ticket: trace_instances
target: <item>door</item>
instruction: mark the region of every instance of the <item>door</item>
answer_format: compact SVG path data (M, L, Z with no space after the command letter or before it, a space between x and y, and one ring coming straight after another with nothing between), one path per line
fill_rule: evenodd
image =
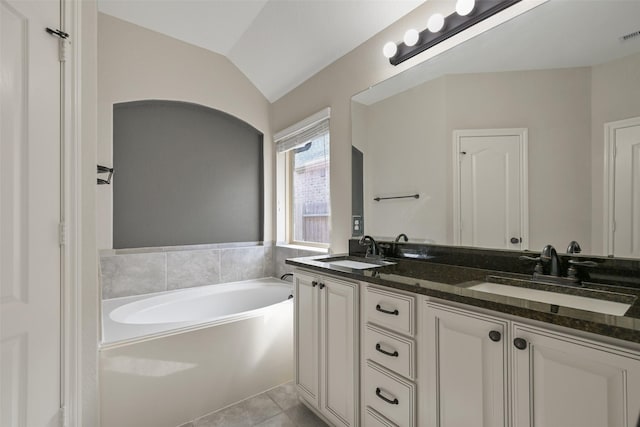
M295 342L295 379L298 391L302 396L318 408L319 402L319 324L318 317L319 313L318 282L314 277L296 273L294 290L295 294L294 332Z
M457 245L509 249L526 249L528 244L527 185L526 169L527 137L527 129L497 129L495 130L463 130L454 132L454 238Z
M426 397L428 425L440 427L495 427L508 425L508 396L506 383L507 353L506 322L477 314L431 303L426 303L424 321L425 347Z
M635 427L640 418L640 359L637 354L592 342L514 323L513 329L514 343L512 347L514 391L514 427Z
M353 427L357 425L357 386L359 382L358 345L358 311L356 295L357 287L353 284L324 278L319 286L320 291L322 356L321 383L322 396L321 401L321 410L324 415L337 426L349 426Z
M0 126L0 344L0 426L59 426L61 346L60 277L61 255L58 238L58 226L60 219L60 64L58 60L58 40L45 31L45 27L56 27L60 16L60 3L53 1L0 0L0 65L1 69Z
M624 257L640 257L640 118L636 118L607 124L608 150L610 173L606 175L611 181L605 185L605 189L610 189L609 221L605 222L608 226L608 235L605 241L610 245L604 253Z

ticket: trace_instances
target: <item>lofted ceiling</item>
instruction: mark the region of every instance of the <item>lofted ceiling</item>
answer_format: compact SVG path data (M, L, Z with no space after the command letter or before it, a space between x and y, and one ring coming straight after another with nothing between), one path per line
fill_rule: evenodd
M101 12L225 56L239 68L270 102L274 102L325 67L367 40L424 2L426 0L98 0L98 7Z

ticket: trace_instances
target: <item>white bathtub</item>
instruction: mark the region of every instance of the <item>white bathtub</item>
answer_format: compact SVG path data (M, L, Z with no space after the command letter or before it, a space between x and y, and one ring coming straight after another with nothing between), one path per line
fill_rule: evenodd
M293 373L293 314L291 296L292 284L275 279L260 279L251 281L214 285L148 295L103 300L103 342L100 352L101 415L103 427L152 426L173 427L291 380Z

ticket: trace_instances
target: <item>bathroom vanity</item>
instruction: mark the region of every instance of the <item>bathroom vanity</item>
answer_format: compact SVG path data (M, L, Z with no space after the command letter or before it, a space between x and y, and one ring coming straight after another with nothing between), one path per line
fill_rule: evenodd
M387 258L384 262L358 256L323 256L287 260L295 269L295 337L296 383L303 401L335 426L540 426L585 427L622 426L636 427L640 416L640 289L587 282L575 287L551 285L532 280L532 275L496 269L496 263L487 262L484 269L470 262L467 266L444 264L436 261ZM466 259L463 248L459 259Z

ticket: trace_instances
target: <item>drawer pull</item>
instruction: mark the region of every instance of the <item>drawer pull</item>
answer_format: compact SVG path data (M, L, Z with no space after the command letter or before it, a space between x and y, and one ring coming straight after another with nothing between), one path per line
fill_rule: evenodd
M376 348L377 351L388 356L394 357L398 357L399 355L398 351L394 351L393 353L385 351L386 350L382 349L380 343L377 343L375 348Z
M382 308L381 307L378 303L376 306L376 310L383 313L393 315L399 315L399 311L396 309L392 311L389 311Z
M392 400L389 399L382 395L381 390L380 388L376 388L376 395L381 399L390 404L397 405L399 404L399 402L397 398L395 398Z

